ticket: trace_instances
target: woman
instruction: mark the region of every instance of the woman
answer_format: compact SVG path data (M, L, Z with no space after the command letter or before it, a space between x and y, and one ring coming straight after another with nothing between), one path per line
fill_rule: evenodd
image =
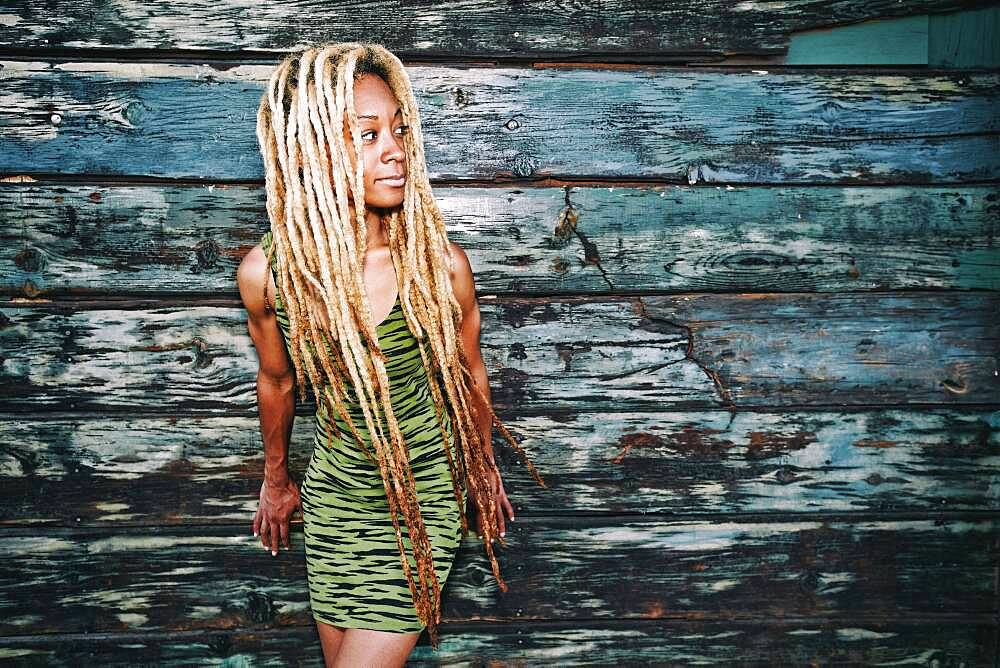
M327 663L402 665L425 627L436 650L441 591L468 523L464 511L468 495L477 509L477 527L501 590L506 591L492 547L497 536L504 545L505 519L515 519L490 447L493 424L520 454L526 455L492 411L486 371L479 350L480 316L471 266L463 249L449 241L426 174L419 116L406 70L395 56L378 44L343 43L308 49L285 58L271 76L258 112L257 133L263 157L270 229L242 262L236 275L260 363L257 390L266 459L264 482L252 529L274 556L279 542L289 548L288 521L296 509L302 510L310 600ZM287 475L286 460L297 386L300 400L309 381L317 406L313 454L300 491ZM545 486L526 456L525 461L536 481Z

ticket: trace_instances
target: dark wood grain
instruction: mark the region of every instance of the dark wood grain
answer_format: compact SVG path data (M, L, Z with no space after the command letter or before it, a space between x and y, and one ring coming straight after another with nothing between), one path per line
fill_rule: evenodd
M545 178L650 178L679 183L715 182L792 183L952 183L1000 178L1000 73L927 74L904 71L878 74L800 70L736 72L662 68L472 68L415 66L408 68L422 119L428 172L433 179ZM255 117L263 85L274 65L218 65L214 66L118 63L60 63L0 61L0 123L0 174L70 174L180 177L203 180L263 178L255 131Z
M482 346L496 406L502 409L637 410L730 406L734 408L933 403L960 405L995 402L1000 385L995 358L1000 346L1000 293L939 293L749 294L590 299L482 299ZM0 411L145 411L210 415L253 410L256 360L242 308L123 301L119 303L9 303L0 306Z
M505 621L501 623L443 623L439 628L441 645L433 651L424 632L406 663L410 667L450 665L553 665L683 665L696 655L701 666L761 665L872 665L882 663L934 663L941 666L990 665L995 656L996 631L987 621L967 616L960 621L943 615L935 619L900 622L861 618L820 622L808 619L762 619L751 622L727 620L644 620L559 622ZM21 636L0 639L0 652L9 666L41 665L74 668L81 665L122 666L151 665L167 668L220 664L324 666L318 636L313 626L295 626L272 630L224 630L141 634L103 633Z
M749 620L808 617L815 622L855 615L890 620L933 615L996 615L995 573L998 563L997 518L848 519L831 517L767 519L713 517L700 520L621 517L520 517L511 523L497 557L509 591L501 593L474 532L464 539L443 593L442 621L613 620L671 619L686 620ZM4 635L22 634L27 627L34 633L185 631L216 629L264 629L311 623L301 527L295 524L292 533L292 548L272 557L246 527L177 529L57 531L29 534L5 531L0 542L0 631Z
M516 514L644 513L707 514L758 513L781 517L788 513L879 513L1000 510L993 483L1000 475L1000 410L887 409L859 411L726 412L718 411L631 413L614 412L500 416L526 449L548 487L538 487L517 455L496 435L494 446ZM0 525L127 526L251 522L263 477L263 450L257 418L155 417L25 418L0 422L0 480L6 501L0 508ZM289 451L291 478L301 482L314 446L315 421L311 415L296 418Z
M932 187L782 187L676 185L608 187L440 187L433 190L453 238L470 256L479 293L600 294L658 291L772 291L841 292L913 288L1000 290L1000 189L997 185ZM115 297L163 294L238 298L234 274L241 259L268 227L263 188L251 185L89 185L27 183L0 185L0 218L16 223L0 227L0 291L22 296L98 295Z
M601 3L519 2L476 4L474 13L464 2L413 3L364 1L348 3L283 0L267 3L191 1L180 5L161 1L132 5L86 0L12 0L5 3L0 46L40 49L59 47L154 49L192 49L231 52L241 50L284 50L327 41L376 40L395 50L418 57L446 55L504 57L518 56L591 57L640 54L646 58L781 52L791 31L900 15L947 11L986 3L939 0L891 0L779 3L733 2L722 0L671 2L613 0Z

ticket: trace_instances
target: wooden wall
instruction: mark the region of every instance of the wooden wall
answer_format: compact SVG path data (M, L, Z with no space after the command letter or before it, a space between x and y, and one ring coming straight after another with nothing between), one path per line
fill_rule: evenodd
M309 608L300 520L294 523L293 549L272 559L249 533L264 464L254 397L256 360L235 284L234 269L267 226L253 118L263 81L283 52L310 42L379 39L407 62L424 120L429 169L453 238L471 253L484 316L483 346L500 415L529 448L551 489L539 488L497 439L516 513L500 563L511 590L499 593L474 534L465 542L447 587L440 653L421 638L411 664L844 664L997 665L1000 546L1000 97L995 4L951 1L721 2L487 3L470 13L465 3L127 2L10 0L0 12L0 467L0 661L23 665L322 665ZM313 405L301 405L290 460L297 480L308 463Z

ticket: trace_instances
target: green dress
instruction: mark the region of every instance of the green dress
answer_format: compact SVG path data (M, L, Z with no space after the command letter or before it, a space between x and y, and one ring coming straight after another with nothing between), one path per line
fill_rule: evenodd
M332 449L327 444L328 413L324 404L317 408L312 454L301 488L308 585L313 617L318 621L343 627L410 633L421 631L425 626L418 618L403 570L382 479L379 470L357 446L346 423L336 413L333 417L344 438L340 440L332 429ZM376 327L380 345L385 355L392 405L409 452L421 512L432 547L433 560L439 583L443 588L462 539L460 516L432 396L416 339L405 320L398 297L387 319ZM360 406L345 399L351 417L369 452L375 454ZM275 312L286 343L290 347L289 322L279 294L275 296ZM399 514L400 527L414 579L419 589L419 581L404 516ZM450 419L445 415L445 427L453 460L456 456ZM266 256L270 248L271 231L260 241ZM277 286L278 270L276 253L270 264ZM388 428L383 417L382 432L388 437Z

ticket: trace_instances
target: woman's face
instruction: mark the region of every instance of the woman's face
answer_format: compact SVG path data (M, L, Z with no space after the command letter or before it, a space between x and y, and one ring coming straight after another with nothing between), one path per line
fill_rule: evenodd
M404 124L401 110L389 87L382 78L376 75L366 74L354 82L354 100L362 143L361 147L364 173L365 203L369 207L390 208L398 206L403 202L405 179L407 175L404 136L409 130L409 126ZM356 167L349 121L344 117L344 134L352 171Z

